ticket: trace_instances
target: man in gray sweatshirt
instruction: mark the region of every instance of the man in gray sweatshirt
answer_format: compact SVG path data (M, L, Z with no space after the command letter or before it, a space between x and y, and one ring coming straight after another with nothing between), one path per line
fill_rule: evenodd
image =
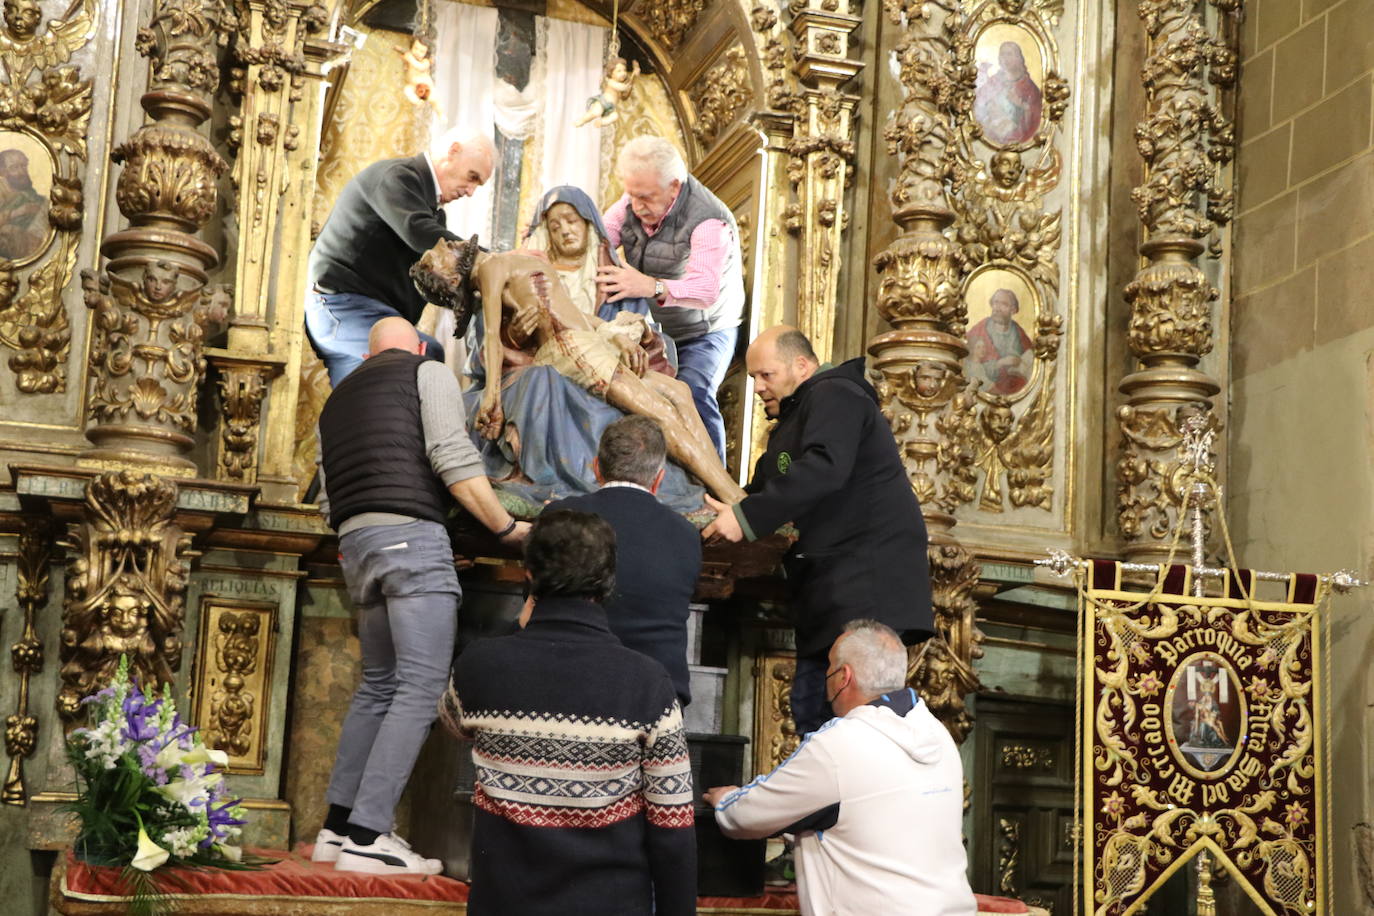
M363 676L345 721L327 795L330 811L313 849L315 861L335 862L338 869L376 874L439 873L439 860L422 858L392 832L394 811L447 684L461 596L445 521L453 498L506 544L519 544L530 530L501 507L466 431L461 393L455 378L443 364L424 359L425 345L405 317L388 317L371 327L365 361L336 387L320 413L322 512L339 535L341 565L349 594L357 612Z

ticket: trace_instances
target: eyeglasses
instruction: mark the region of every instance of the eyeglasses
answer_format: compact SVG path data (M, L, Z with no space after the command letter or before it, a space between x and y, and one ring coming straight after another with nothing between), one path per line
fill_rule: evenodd
M829 672L825 675L825 679L827 682L829 678L835 674L841 673L844 669L845 665L841 665L841 666Z

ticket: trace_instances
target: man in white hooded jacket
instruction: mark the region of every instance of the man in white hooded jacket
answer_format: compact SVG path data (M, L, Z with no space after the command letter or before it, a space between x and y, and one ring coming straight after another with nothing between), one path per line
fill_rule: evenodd
M797 835L797 883L803 916L974 916L977 907L966 876L967 861L962 839L962 765L953 739L906 682L906 651L894 630L874 620L853 620L831 647L825 691L837 716L806 738L796 752L771 772L742 787L716 787L704 794L723 832L735 838L759 838L785 832Z

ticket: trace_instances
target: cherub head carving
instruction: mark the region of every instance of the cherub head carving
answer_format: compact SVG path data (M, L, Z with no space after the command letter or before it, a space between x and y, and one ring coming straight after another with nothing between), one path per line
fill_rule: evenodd
M143 296L152 303L161 303L167 301L176 293L180 267L173 262L166 260L158 260L145 265L142 281Z
M41 21L41 9L37 0L4 0L3 9L3 17L6 30L15 41L29 41L36 35Z
M1011 150L1000 150L993 155L989 164L989 169L993 179L1002 188L1009 189L1015 186L1020 180L1024 172L1024 166L1020 154Z

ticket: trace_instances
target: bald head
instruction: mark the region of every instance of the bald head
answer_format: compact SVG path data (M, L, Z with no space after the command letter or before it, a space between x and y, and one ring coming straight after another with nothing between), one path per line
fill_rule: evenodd
M778 325L764 331L751 343L746 355L747 370L754 382L755 390L762 402L767 416L774 419L779 413L781 400L789 396L819 369L819 363L809 340L796 328L785 325Z
M394 316L381 319L372 326L369 333L368 356L375 355L389 349L399 349L422 356L425 348L412 324L402 317Z

